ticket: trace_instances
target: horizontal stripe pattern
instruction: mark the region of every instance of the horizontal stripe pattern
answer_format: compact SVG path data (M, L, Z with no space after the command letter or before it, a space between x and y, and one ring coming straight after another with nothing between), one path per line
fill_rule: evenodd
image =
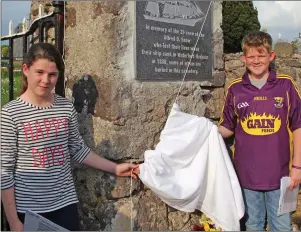
M77 113L70 101L55 94L55 100L52 106L46 108L34 106L24 101L19 98L10 102L2 108L1 115L1 190L15 187L15 199L18 212L24 212L28 209L38 213L54 211L63 207L78 202L77 198L71 170L71 158L80 163L83 161L88 154L90 150L85 144L79 133L77 119Z

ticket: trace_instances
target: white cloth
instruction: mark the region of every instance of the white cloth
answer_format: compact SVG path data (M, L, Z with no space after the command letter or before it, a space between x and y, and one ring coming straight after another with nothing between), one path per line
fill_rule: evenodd
M174 104L165 126L160 136L160 141L154 150L147 150L145 153L145 159L144 163L140 165L140 178L144 184L150 188L160 199L170 206L181 211L192 212L198 209L204 213L215 222L215 224L225 230L240 231L239 219L243 217L245 210L240 186L228 153L223 140L221 136L218 132L218 128L208 119L188 114L181 112L178 105Z

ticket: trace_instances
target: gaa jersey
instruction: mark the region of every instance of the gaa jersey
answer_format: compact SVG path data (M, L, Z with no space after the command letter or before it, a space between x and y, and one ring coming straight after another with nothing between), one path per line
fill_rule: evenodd
M271 190L280 188L280 181L281 177L289 175L289 166L292 156L292 131L301 128L301 96L292 77L270 71L270 74L265 85L260 89L251 84L249 77L247 72L240 78L234 80L229 86L227 91L225 104L221 116L220 125L225 127L235 133L234 156L234 165L242 187L254 190Z

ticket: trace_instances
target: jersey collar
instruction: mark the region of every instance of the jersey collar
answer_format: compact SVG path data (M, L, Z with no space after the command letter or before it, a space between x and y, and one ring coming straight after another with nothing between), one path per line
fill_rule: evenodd
M249 73L248 69L244 74L242 78L242 83L245 85L251 85L251 83L248 75ZM272 82L276 80L276 72L272 70L270 69L272 68L269 68L269 72L270 72L269 76L267 80L268 82Z

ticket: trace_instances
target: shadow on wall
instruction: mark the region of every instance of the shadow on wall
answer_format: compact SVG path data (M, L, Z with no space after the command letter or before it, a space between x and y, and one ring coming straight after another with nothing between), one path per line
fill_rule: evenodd
M81 113L85 105L87 108L87 114L91 114L94 115L95 106L99 95L96 86L95 82L92 77L88 74L84 74L78 82L74 84L72 97L74 98L74 106L77 112Z

